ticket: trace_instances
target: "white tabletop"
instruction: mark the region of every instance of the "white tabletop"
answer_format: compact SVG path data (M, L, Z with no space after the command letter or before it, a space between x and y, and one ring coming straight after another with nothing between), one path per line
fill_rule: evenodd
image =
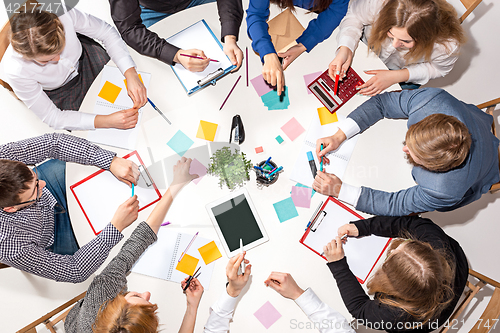
M196 138L199 121L203 120L219 124L214 141L228 141L232 116L240 114L247 134L245 141L240 147L254 164L272 156L273 161L285 168L277 183L261 190L257 188L254 173L246 186L269 235L270 241L249 251L247 257L253 265L249 288L238 305L231 328L235 332L244 332L247 327L262 328L253 313L269 300L283 316L269 328L269 332L282 332L290 330L290 321L307 322L307 318L293 302L264 286L263 282L272 271L290 272L303 289L311 286L322 300L349 318L349 314L344 306L334 280L323 259L299 243L308 219L320 201L327 199L316 193L311 201L311 209L297 208L299 216L280 224L273 207L274 203L290 197L291 187L296 184L288 179L303 141L305 132L292 142L279 128L294 116L306 130L321 104L314 95L307 93L303 75L325 70L333 58L336 47L336 31L329 39L318 45L309 54L303 53L285 72L286 84L290 93L290 105L287 110L268 111L250 83L246 86L245 63L238 71L218 81L216 86L207 88L191 96L187 95L169 66L156 60L142 56L130 50L139 71L152 73L148 95L173 123L170 127L149 105L144 106L137 149L146 165L174 154L166 145L167 139L179 128L195 142L193 147L203 145L207 141ZM383 120L360 136L344 178L349 184L370 186L382 190L393 191L414 185L401 148L406 130L406 121ZM166 219L174 223L166 228L193 234L197 231L205 238L218 239L205 208L206 204L229 193L228 189L219 189L217 177L206 176L199 184L188 184L176 199ZM158 304L160 321L164 332L177 332L185 310L185 298L178 284L133 273L129 275L129 290L148 291L152 293L151 301ZM167 37L204 18L216 36L220 36L220 27L215 3L189 9L173 15L150 28L163 37ZM218 298L225 288L225 267L228 259L224 256L216 262L210 289L205 291L198 312L196 331L201 331L209 315L208 309ZM68 190L68 203L74 230L81 246L92 239L94 235L71 192ZM362 70L386 68L374 54L368 55L366 45L360 43L352 66L365 81L370 78ZM241 27L239 45L242 50L249 49L249 79L259 76L262 67L259 57L252 51L244 20ZM95 167L67 164L67 188L97 170ZM96 99L100 77L97 77L80 110L86 112L92 112ZM337 112L345 117L358 105L368 99L363 96L355 96ZM316 15L297 8L297 15L304 27ZM243 76L223 108L220 112L220 106L239 75ZM150 212L150 207L140 213L138 221L144 220ZM124 156L128 151L102 146ZM113 249L107 262L119 251L122 242ZM280 134L286 141L280 146L274 138ZM127 237L139 222L136 222L123 233ZM264 154L255 154L254 147L264 147ZM86 132L72 132L85 138ZM387 90L400 90L396 84ZM279 12L273 6L271 16ZM151 147L152 157L146 147Z

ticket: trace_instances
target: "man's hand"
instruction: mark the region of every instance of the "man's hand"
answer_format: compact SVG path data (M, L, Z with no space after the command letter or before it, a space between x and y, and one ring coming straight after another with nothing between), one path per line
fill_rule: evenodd
M368 96L373 96L380 93L395 83L404 82L409 79L409 72L406 68L401 70L375 70L365 71L365 73L370 75L374 75L372 78L362 85L358 87L360 94Z
M139 202L136 195L132 196L119 206L112 219L111 224L120 232L121 232L136 220L138 216Z
M323 172L318 170L312 186L315 191L325 195L331 196L338 197L342 184L342 182L336 175Z
M336 238L326 245L325 245L323 249L325 257L327 258L328 262L333 262L338 261L344 258L345 254L344 253L342 242L339 236L336 237Z
M347 138L342 130L338 129L338 131L332 136L318 139L316 143L316 153L319 161L323 156L323 160L325 164L329 164L330 160L325 156L328 152L336 150ZM321 150L321 144L323 144L323 150Z
M336 56L329 65L328 73L331 79L335 80L336 75L339 75L340 80L345 77L346 73L350 66L352 62L353 54L351 50L347 47L341 46Z
M190 283L189 287L183 292L186 294L187 304L188 307L197 308L201 299L204 289L198 279L194 278L193 278ZM186 277L181 284L181 287L184 289L189 278L190 277Z
M140 174L138 167L135 163L129 160L118 157L115 156L112 161L110 166L110 170L115 177L119 180L130 186L133 182L137 186L137 180Z
M304 290L299 287L296 283L292 276L288 273L272 272L268 278L264 282L266 286L271 287L283 296L283 297L295 300L304 293Z
M283 58L282 66L283 70L287 70L285 69L299 56L304 52L306 51L306 47L301 43L298 44L293 46L285 52L277 54Z
M229 283L227 287L227 292L229 296L233 297L237 297L245 286L250 276L251 272L251 266L248 260L244 259L245 254L246 256L246 250L243 254L239 254L230 259L227 265L226 269L226 273ZM246 266L244 274L238 275L238 270L243 259L245 262Z
M130 129L135 127L137 123L139 114L138 112L138 108L132 108L124 110L118 111L108 115L97 115L94 120L94 128L109 128L126 129Z
M192 180L198 178L199 176L195 174L193 175L190 174L189 171L192 160L190 157L189 159L182 157L176 164L173 168L174 173L173 180L170 186L171 193L174 198L178 192L187 184Z
M180 49L174 57L174 62L179 63L188 70L192 72L200 72L204 71L207 66L209 65L210 61L206 56L202 50L193 49L185 50ZM202 58L204 59L198 59L180 55L185 54Z
M134 103L133 109L138 109L144 105L147 101L147 91L144 85L140 79L134 67L132 67L125 71L124 75L126 79L127 84L126 85L127 89L127 93Z
M226 35L224 38L224 44L223 49L224 53L228 56L232 64L237 66L236 68L231 71L235 72L241 67L243 59L243 54L242 50L238 47L236 39L236 36L230 35Z
M272 86L276 86L277 90L277 94L280 95L284 89L285 85L285 81L282 67L279 61L277 54L271 53L264 56L264 63L262 71L262 75L266 82Z

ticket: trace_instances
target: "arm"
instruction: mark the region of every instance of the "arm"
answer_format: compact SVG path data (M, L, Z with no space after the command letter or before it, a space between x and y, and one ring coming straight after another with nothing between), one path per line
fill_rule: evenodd
M356 0L350 2L348 10L339 27L339 32L337 37L338 47L344 46L350 49L354 53L361 37L365 26L373 24L379 11L382 8L384 1L374 0Z
M243 17L243 8L241 0L218 0L217 5L219 17L221 24L221 38L222 42L226 42L225 37L229 35L235 37L237 42L239 34L239 30Z
M247 32L249 37L252 41L252 47L254 51L258 53L263 63L264 63L264 56L268 54L277 54L272 43L271 38L268 32L268 27L267 20L269 17L269 0L251 0L247 12Z
M178 333L193 333L195 325L197 313L198 306L202 296L204 289L200 282L195 278L193 278L189 286L184 293L186 294L187 302L187 306L185 314L180 328ZM181 284L181 288L185 288L188 278L187 276Z

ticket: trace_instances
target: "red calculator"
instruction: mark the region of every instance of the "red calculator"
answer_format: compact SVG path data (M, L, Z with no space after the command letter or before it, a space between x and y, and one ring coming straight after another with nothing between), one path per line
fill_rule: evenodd
M356 87L363 84L364 82L358 74L350 67L346 73L346 75L342 80L338 82L338 88L336 96L334 93L335 81L330 78L327 70L323 73L311 83L309 84L308 88L322 103L329 111L330 113L334 113L357 93Z

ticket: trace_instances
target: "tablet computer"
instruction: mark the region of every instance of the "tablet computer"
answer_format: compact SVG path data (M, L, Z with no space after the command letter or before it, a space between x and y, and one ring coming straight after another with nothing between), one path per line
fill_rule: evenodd
M206 208L217 233L228 257L232 257L240 252L240 237L243 241L244 250L248 250L268 241L269 239L267 234L248 193L245 187L232 192L231 194L206 205Z

